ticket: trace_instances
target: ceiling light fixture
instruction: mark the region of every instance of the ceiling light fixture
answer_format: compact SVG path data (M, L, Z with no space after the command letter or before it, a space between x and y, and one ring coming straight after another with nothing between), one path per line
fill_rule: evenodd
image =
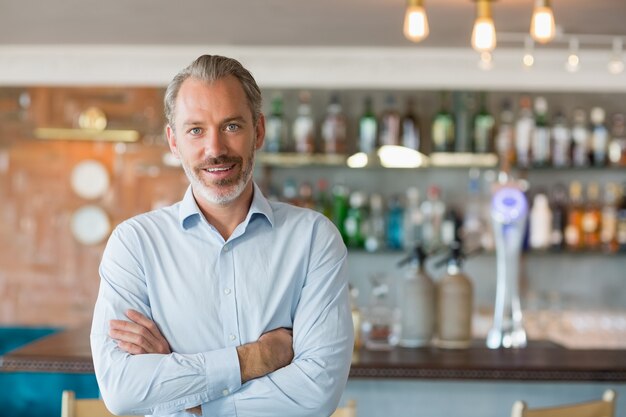
M477 5L476 6L477 14L472 33L472 47L479 52L490 52L494 50L496 46L496 33L491 11L491 0L476 0Z
M573 73L577 72L580 68L579 47L579 42L577 38L571 38L569 44L569 54L566 62L565 67L568 72Z
M614 38L612 45L612 51L610 60L608 64L608 71L612 74L616 75L621 73L624 71L625 63L624 65L623 46L623 40L620 38Z
M419 42L425 39L429 34L429 28L428 21L425 10L423 6L423 0L407 0L407 6L405 14L403 34L406 38L414 42Z
M536 0L531 21L530 34L534 40L540 43L547 43L554 39L556 33L554 16L549 0Z

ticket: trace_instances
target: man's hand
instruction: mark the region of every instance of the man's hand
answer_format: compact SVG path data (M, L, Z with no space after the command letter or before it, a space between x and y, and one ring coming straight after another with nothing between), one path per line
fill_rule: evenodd
M246 344L238 347L237 349L240 365L242 383L268 374L289 364L293 359L294 354L293 349L293 338L291 329L279 328L263 334L257 342Z
M109 335L117 341L119 347L123 350L133 355L150 353L169 354L171 351L169 344L154 322L135 310L130 309L126 311L126 316L132 321L118 320L111 320Z

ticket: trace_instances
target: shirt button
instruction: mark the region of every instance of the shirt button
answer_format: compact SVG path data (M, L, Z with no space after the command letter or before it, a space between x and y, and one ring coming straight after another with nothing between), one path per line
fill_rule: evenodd
M224 294L229 295L231 292L232 291L228 288L227 288L225 289L224 290Z
M222 392L223 396L225 396L229 395L229 391L228 389L224 389Z
M229 334L231 335L229 337L231 341L234 341L236 338L237 337L233 334Z
M223 247L224 252L228 252L230 250L230 246L226 245Z

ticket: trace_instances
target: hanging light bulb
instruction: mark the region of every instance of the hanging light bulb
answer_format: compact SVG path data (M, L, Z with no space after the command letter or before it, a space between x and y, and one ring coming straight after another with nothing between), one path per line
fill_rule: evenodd
M553 12L549 0L536 0L531 21L530 33L533 39L538 42L543 44L551 41L555 36L555 24Z
M624 66L623 47L623 40L620 38L614 38L612 51L611 58L608 64L608 71L612 74L616 75L622 73L624 70L625 64Z
M477 16L474 25L472 35L472 47L479 52L492 52L496 45L496 35L495 28L491 13L491 0L477 0Z
M525 39L524 43L525 49L524 55L522 60L525 69L530 69L534 64L534 57L533 53L534 45L532 38L528 35Z
M407 8L405 13L403 34L406 38L414 42L419 42L429 36L429 29L428 20L423 5L423 0L407 0Z
M580 61L578 49L579 49L579 43L577 38L572 38L569 43L569 54L566 62L565 67L567 71L572 73L577 72L580 68Z

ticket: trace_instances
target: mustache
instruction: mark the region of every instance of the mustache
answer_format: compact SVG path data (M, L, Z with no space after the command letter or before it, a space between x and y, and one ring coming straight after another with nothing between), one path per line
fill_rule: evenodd
M243 157L227 156L220 156L213 158L208 158L198 165L202 169L210 166L224 164L232 164L243 163Z

